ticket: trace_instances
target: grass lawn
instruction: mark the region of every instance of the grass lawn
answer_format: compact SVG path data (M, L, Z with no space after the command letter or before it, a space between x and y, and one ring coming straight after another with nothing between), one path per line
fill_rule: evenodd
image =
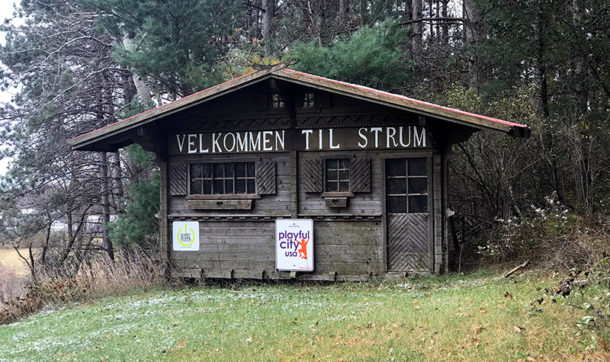
M583 303L578 295L550 304L533 307L529 303L544 293L543 288L555 286L559 277L543 277L532 273L509 280L493 275L479 273L474 275L409 279L403 282L288 285L284 284L255 285L251 284L222 288L215 286L141 291L125 296L103 298L88 304L46 309L17 323L0 327L0 360L147 360L156 359L179 360L398 360L551 360L576 359L607 360L610 356L600 345L591 331L577 327L577 320L587 312L567 305ZM596 290L601 296L608 291Z

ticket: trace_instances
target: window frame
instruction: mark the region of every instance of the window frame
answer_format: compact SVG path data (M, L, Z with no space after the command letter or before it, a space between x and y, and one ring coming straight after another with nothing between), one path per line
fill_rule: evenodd
M384 194L383 203L384 212L390 214L388 202L388 197L406 197L406 210L404 213L412 214L409 209L409 198L413 196L426 196L426 211L422 212L417 212L414 214L428 214L432 213L434 208L433 201L433 191L432 187L433 179L433 166L432 161L433 155L430 153L421 153L417 152L407 154L401 153L381 155L381 158L383 162L383 177L384 175L383 190ZM404 176L388 176L387 161L394 159L404 159L408 160L415 159L424 159L426 166L426 175L410 175L408 168L409 166L408 161L405 165L407 168ZM390 194L387 185L388 179L405 179L406 194ZM426 193L410 193L409 183L409 179L427 179Z
M187 193L186 198L189 200L209 200L232 199L261 199L258 194L257 171L257 161L250 159L242 159L238 160L192 160L188 161L187 176ZM200 193L192 193L191 185L192 181L191 172L192 166L198 164L203 165L208 164L212 165L219 164L223 164L223 181L230 179L224 176L224 165L229 164L233 164L233 174L232 178L233 182L233 190L235 190L235 181L237 180L237 176L235 176L235 164L239 163L252 163L254 168L254 176L249 176L239 177L239 179L244 179L246 183L246 191L247 189L247 180L254 180L254 193L212 193L208 194ZM202 170L202 178L196 178L202 181L210 178L204 178ZM214 177L212 168L212 177L211 180L213 188ZM247 174L247 168L244 173Z
M321 196L325 198L342 197L352 197L355 195L351 190L351 159L354 157L347 157L344 155L339 154L322 158L323 183ZM327 165L328 161L332 161L334 160L345 160L347 163L348 179L341 181L341 180L338 174L338 181L333 181L338 183L338 187L342 181L343 182L347 182L348 186L348 191L328 191L327 184L328 186L327 171L328 173ZM339 173L340 168L337 168L337 172Z

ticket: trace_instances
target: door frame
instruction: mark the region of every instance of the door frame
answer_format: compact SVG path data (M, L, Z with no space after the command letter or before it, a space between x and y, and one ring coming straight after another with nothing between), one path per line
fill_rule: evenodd
M382 237L384 245L382 249L384 254L382 258L383 262L382 269L386 273L392 271L389 269L388 236L386 182L386 162L388 159L411 158L420 158L425 157L427 160L428 186L428 214L429 218L428 229L428 252L430 267L430 272L434 273L434 193L434 177L433 162L435 152L432 150L408 151L386 152L380 153L379 157L381 161L382 209Z

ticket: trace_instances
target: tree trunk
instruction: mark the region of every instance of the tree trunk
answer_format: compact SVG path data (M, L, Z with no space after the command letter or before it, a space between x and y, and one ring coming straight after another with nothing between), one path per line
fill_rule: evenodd
M416 21L412 26L411 43L412 57L416 67L418 67L420 64L423 48L423 26L421 21L417 21L422 19L422 0L411 0L411 12L412 20Z
M272 25L274 14L274 0L262 0L263 17L262 30L262 37L264 42L265 52L268 57L272 54Z
M112 153L112 158L111 162L112 166L112 177L113 181L112 184L113 190L112 194L114 198L114 201L117 215L123 213L122 206L122 200L124 195L123 176L122 172L121 163L120 150L116 150L118 151Z
M132 78L138 94L143 104L148 108L154 106L154 103L151 96L151 92L148 86L145 82L136 72L132 70ZM125 36L123 39L123 45L126 50L130 50L133 46L133 40Z
M110 239L106 225L110 221L109 188L108 165L107 154L104 152L100 152L100 171L102 182L101 189L102 211L102 248L106 251L108 258L112 261L114 261L114 255L113 244Z
M477 63L478 63L477 47L480 40L482 31L481 26L481 19L479 11L476 7L475 0L463 0L463 17L466 21L464 28L465 43L473 50L468 65L468 71L470 75L470 81L472 86L479 90L481 83L481 79Z
M467 20L464 31L465 37L465 41L468 43L476 43L480 40L481 32L481 19L480 14L477 8L474 0L463 0L463 18Z
M548 118L549 116L548 95L547 80L547 71L545 59L545 44L544 40L545 24L545 20L541 9L539 9L537 14L536 23L536 34L537 46L535 63L536 61L536 71L537 93L536 97L538 102L538 111L543 117Z
M348 0L339 0L338 16L338 21L341 28L345 26L346 17L347 13L347 4Z
M446 45L448 44L449 40L449 27L448 22L444 21L442 24L442 43ZM448 18L448 4L449 0L441 0L442 2L442 6L441 15L444 19Z

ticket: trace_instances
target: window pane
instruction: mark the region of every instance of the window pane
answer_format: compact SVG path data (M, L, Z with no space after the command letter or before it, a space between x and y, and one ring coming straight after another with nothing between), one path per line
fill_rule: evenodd
M245 163L235 163L235 176L238 177L244 177L245 175Z
M386 161L386 172L387 176L406 176L406 163L404 159L392 159Z
M203 185L203 193L206 194L212 194L212 181L210 180L204 180Z
M349 181L345 182L341 181L339 187L339 191L349 191Z
M194 180L192 181L191 182L191 186L190 193L193 194L200 194L202 191L202 181L200 180Z
M339 191L338 190L338 183L336 182L327 182L326 185L326 191L331 192Z
M406 197L388 197L387 200L387 208L389 213L406 213Z
M213 183L213 193L216 194L220 194L224 193L223 182L222 180L214 180Z
M255 167L253 162L248 162L247 165L247 176L250 177L254 177L255 175Z
M210 164L203 164L203 177L206 178L211 178L212 176L212 165Z
M338 174L336 170L329 170L327 173L327 180L338 180L338 177L337 179Z
M423 213L427 212L427 204L428 196L409 196L409 213Z
M230 180L225 180L225 190L224 188L225 193L234 193L233 188L233 181L232 179Z
M402 178L400 179L388 179L387 182L387 188L386 192L389 194L406 194L406 179Z
M236 180L235 183L235 192L238 193L245 193L246 191L246 185L245 180L241 179L242 180Z
M349 171L340 171L339 174L339 179L342 180L349 180Z
M337 166L338 160L334 159L330 159L326 161L327 170L328 169L337 169Z
M349 167L348 160L346 159L340 159L338 163L339 168L345 169Z
M256 192L255 187L255 181L256 180L251 179L247 180L247 193L254 193Z
M426 158L412 158L414 159L409 159L408 163L409 169L409 176L423 176L427 175L427 165Z
M202 168L202 164L191 164L191 178L201 178Z
M234 165L233 163L228 163L224 165L225 171L225 177L233 177L233 173Z
M409 183L409 192L410 194L419 193L427 193L427 178L409 178L408 185Z
M223 164L219 163L217 163L213 165L213 170L214 178L219 178L223 177Z

